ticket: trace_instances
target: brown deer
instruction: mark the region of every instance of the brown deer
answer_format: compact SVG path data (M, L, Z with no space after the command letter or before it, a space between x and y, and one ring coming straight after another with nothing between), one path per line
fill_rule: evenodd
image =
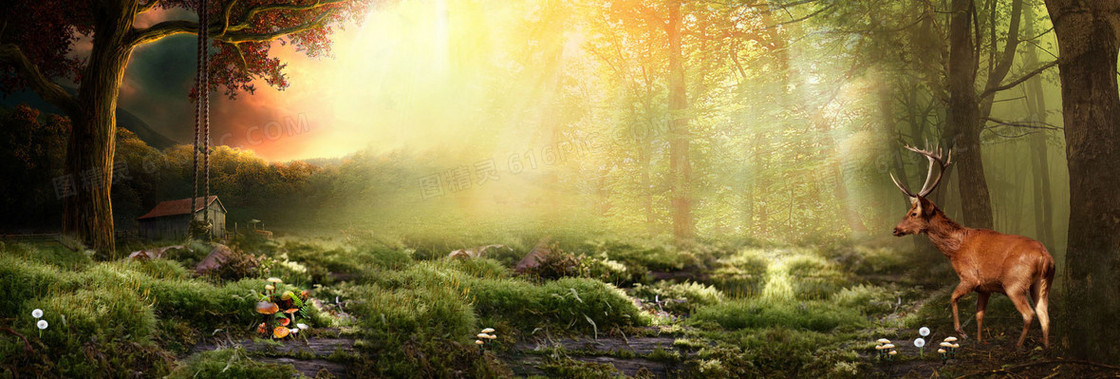
M943 159L941 149L921 150L905 145L908 150L925 156L930 162L925 184L917 194L913 193L891 174L891 178L899 189L911 198L912 205L907 214L895 228L893 234L897 236L925 233L933 244L949 259L960 280L951 297L951 302L955 331L964 338L968 338L960 326L958 314L958 299L973 291L978 292L977 313L977 340L982 342L982 324L990 293L1001 293L1008 296L1025 321L1018 344L1021 348L1036 314L1040 323L1045 346L1049 348L1049 329L1048 298L1055 271L1054 260L1041 242L1022 236L1003 234L992 230L963 227L950 219L926 197L939 183L944 172L951 164L951 152Z

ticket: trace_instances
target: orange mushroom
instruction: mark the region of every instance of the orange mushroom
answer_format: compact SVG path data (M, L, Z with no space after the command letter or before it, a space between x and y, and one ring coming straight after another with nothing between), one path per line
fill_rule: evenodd
M290 314L294 314L294 313L299 311L299 309L297 308L291 308L284 311L284 313Z
M289 335L290 331L287 327L276 327L273 331L273 337L278 339L282 339Z
M275 314L279 309L278 304L271 302L262 302L257 303L257 312L262 314L267 315Z
M281 318L279 322L280 322L280 325L285 326L289 325L290 321L290 319L286 318Z
M266 334L268 333L268 329L265 323L260 323L257 329L258 333L262 334Z

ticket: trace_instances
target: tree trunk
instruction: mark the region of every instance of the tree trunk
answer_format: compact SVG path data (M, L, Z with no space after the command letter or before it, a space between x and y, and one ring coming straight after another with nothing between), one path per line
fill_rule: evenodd
M1036 228L1036 238L1046 246L1052 249L1056 248L1053 227L1053 208L1051 194L1051 183L1047 141L1049 135L1047 131L1040 131L1030 138L1030 147L1033 165L1032 172L1035 178L1033 182L1035 211L1034 216ZM1027 97L1026 101L1031 121L1042 123L1047 122L1045 96L1043 90L1041 76L1036 76L1026 82ZM1040 31L1034 25L1035 13L1033 7L1027 7L1024 17L1027 33L1033 36ZM1027 51L1024 57L1024 67L1038 67L1038 47L1033 47Z
M991 228L993 223L990 199L984 174L979 135L980 129L978 104L975 87L977 64L973 41L972 22L973 0L953 0L950 24L950 50L948 73L950 96L948 107L948 121L944 135L944 144L953 148L958 168L958 188L961 197L964 223L968 226L978 228Z
M669 1L667 31L669 46L669 118L670 168L671 202L674 240L679 243L691 240L694 231L691 208L691 169L689 159L689 150L690 134L688 126L687 101L682 49L682 27L680 10L681 6L680 0Z
M1120 305L1120 216L1120 204L1115 195L1120 182L1120 123L1120 92L1117 87L1117 60L1120 49L1120 17L1117 13L1120 7L1115 1L1093 0L1045 0L1054 26L1059 48L1059 67L1068 164L1070 176L1070 215L1066 269L1065 319L1060 321L1067 329L1069 347L1074 356L1108 362L1120 361L1120 329L1113 327Z
M94 5L95 19L93 47L83 74L77 98L80 108L77 114L71 114L72 130L67 149L66 171L75 185L75 195L67 198L64 206L63 227L64 233L76 236L93 249L111 256L115 253L114 227L110 193L113 176L113 159L115 151L116 118L115 114L119 89L132 48L124 43L125 34L132 29L132 17L125 16L135 14L138 0L122 0L114 2L105 2Z

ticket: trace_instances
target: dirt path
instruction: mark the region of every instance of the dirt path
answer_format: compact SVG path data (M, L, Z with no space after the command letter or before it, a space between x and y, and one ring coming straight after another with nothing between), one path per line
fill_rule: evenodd
M226 341L203 343L195 346L192 353L221 349L241 347L256 361L270 363L290 364L303 374L312 377L324 370L335 377L342 378L349 377L349 368L344 364L326 359L337 352L349 354L354 353L354 340L345 338L314 338L281 341L271 341L255 339L249 339L237 341Z
M541 375L545 373L538 368L543 362L545 357L551 354L559 354L577 361L611 365L624 374L632 377L640 372L647 372L658 378L666 378L674 368L664 362L649 359L649 355L660 349L669 352L675 352L684 356L695 354L691 349L680 349L674 346L675 337L662 336L625 338L615 337L594 339L585 338L541 339L533 341L525 341L517 343L514 348L514 352L505 357L516 375Z

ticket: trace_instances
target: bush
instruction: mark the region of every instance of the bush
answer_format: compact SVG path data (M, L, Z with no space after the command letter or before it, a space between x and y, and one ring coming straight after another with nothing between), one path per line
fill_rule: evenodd
M78 270L86 267L93 263L92 256L88 254L89 250L75 251L60 245L42 246L43 245L35 246L21 243L11 244L6 244L0 241L0 249L4 254L43 263L63 269ZM75 247L82 249L80 245Z
M236 349L221 349L204 352L193 355L186 360L185 364L175 369L168 377L175 379L198 378L287 378L294 377L299 374L292 365L261 363L251 360L243 349Z
M678 314L691 314L699 307L713 305L723 301L725 297L723 293L714 287L694 282L676 283L661 281L651 286L645 286L639 285L634 287L633 296L651 304L656 300L663 301L662 307L665 311Z
M845 308L858 309L868 314L885 314L889 313L894 309L897 292L886 288L860 284L840 291L833 297L834 301L837 305Z
M615 287L596 280L577 278L564 278L537 286L517 279L475 281L470 286L470 292L474 298L475 308L484 319L506 322L522 331L531 331L537 328L552 325L584 332L604 332L616 327L647 324L645 317L629 297Z
M827 332L842 326L847 327L856 327L864 324L865 320L856 310L839 308L832 304L823 302L810 302L784 303L759 300L734 300L699 308L691 319L698 324L707 321L713 322L726 329L781 327Z
M141 297L130 288L122 286L112 290L81 290L48 296L40 299L28 301L20 311L27 323L20 323L17 329L32 339L40 335L30 315L33 308L43 309L43 318L50 326L42 331L40 353L43 359L54 362L35 368L66 377L91 377L146 374L157 375L168 370L174 358L149 341L155 326L155 317Z
M677 271L692 267L701 266L701 262L691 254L683 254L666 247L643 246L636 244L617 241L599 241L591 245L597 253L604 254L607 258L621 262L630 267L643 268L654 271Z
M189 279L191 276L190 272L180 263L174 260L162 259L152 259L148 260L141 260L136 262L136 268L140 271L157 279Z
M847 282L846 278L828 262L816 255L796 255L787 259L784 263L791 279L793 294L796 299L803 300L820 300L827 299L840 290Z
M768 264L767 260L755 254L746 252L741 252L728 258L718 261L722 265L715 268L710 277L711 283L722 292L734 298L744 298L753 297L760 294L765 283Z

